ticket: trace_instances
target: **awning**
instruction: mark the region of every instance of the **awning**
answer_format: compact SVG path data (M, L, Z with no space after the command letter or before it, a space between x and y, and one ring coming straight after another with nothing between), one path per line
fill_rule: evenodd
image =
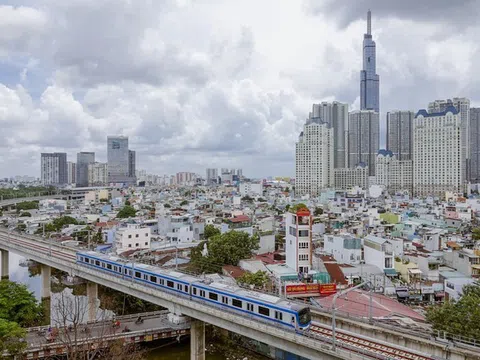
M408 272L411 274L422 274L422 271L420 269L416 268L412 268L408 269Z
M390 276L397 276L397 273L395 269L384 269L384 271L385 275Z

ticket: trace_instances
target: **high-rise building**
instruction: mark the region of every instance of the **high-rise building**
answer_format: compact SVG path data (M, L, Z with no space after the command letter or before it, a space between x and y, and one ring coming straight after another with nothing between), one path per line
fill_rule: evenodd
M408 191L409 195L413 193L413 160L399 160L395 154L392 151L383 149L378 152L375 165L376 169L375 176L376 184L384 186L387 191L392 194L399 192Z
M89 182L88 175L88 165L95 162L95 152L77 152L76 175L76 187L87 187Z
M218 183L218 169L216 168L207 168L206 171L206 177L207 185L216 184Z
M107 184L108 182L108 165L107 163L103 163L95 162L96 163L92 163L88 164L88 186L103 186Z
M124 136L107 136L107 152L108 174L108 182L111 183L136 184L136 180L135 176L131 177L131 169L132 165L131 161L131 157L128 146L128 137ZM133 168L133 175L135 172Z
M415 117L413 131L413 191L415 196L435 196L444 197L446 191L450 191L459 193L463 193L464 187L464 173L462 170L462 164L461 151L462 153L461 120L460 113L454 106L450 106L442 112L429 113L425 110L420 110Z
M372 38L371 29L371 11L369 10L367 14L367 32L364 36L363 45L363 69L360 74L360 104L361 110L373 110L379 113L379 75L376 74L376 45Z
M471 148L470 141L470 100L466 98L452 98L454 99L436 100L430 103L428 107L428 113L432 114L445 112L451 106L455 107L459 113L461 124L461 134L462 148L461 152L462 164L461 163L464 180L469 180L471 176L470 173L470 152Z
M176 173L176 184L179 185L193 185L196 179L196 174L191 172L178 172L180 173Z
M303 195L308 194L312 196L318 196L322 189L333 187L334 183L334 177L333 166L334 158L333 129L326 124L319 121L308 121L308 119L296 145L296 176L295 183L296 189L295 191L296 195Z
M132 150L129 150L129 161L128 165L129 175L130 178L136 178L136 152Z
M68 161L67 164L67 172L68 170L67 179L67 183L70 184L75 184L76 182L76 164L77 163Z
M375 158L379 149L379 113L372 110L361 110L359 111L354 111L349 113L349 119L348 146L349 158L348 162L350 168L354 168L360 164L366 164L369 169L369 176L375 176Z
M363 189L368 190L369 186L369 175L368 166L365 164L360 164L353 168L340 168L334 169L335 190L343 190L345 191L350 190L355 187L359 187Z
M395 155L397 160L412 160L412 133L413 121L415 117L415 113L412 111L395 111L387 113L386 145L387 149Z
M47 185L63 185L68 183L68 177L67 154L65 153L41 153L41 180L42 184Z
M470 158L470 181L473 183L480 183L480 108L470 108Z
M343 168L348 167L347 147L348 125L348 104L334 101L330 103L326 102L323 102L319 104L313 104L312 111L307 122L312 121L318 121L318 119L333 128L334 156L334 168Z

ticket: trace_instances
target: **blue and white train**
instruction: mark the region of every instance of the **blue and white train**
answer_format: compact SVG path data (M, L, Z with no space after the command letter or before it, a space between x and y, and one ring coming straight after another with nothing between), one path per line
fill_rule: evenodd
M309 307L293 303L278 297L244 289L237 286L216 282L210 282L176 271L163 269L145 264L134 264L124 259L91 251L77 253L77 263L86 266L110 273L120 277L171 291L195 301L207 302L215 306L229 309L239 313L248 314L257 318L297 330L305 330L310 326L311 316Z

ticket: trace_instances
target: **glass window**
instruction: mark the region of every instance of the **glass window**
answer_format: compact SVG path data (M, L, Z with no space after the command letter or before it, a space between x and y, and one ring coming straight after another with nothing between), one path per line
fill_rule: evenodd
M158 282L157 281L157 280L156 276L150 276L150 281L154 283Z
M258 313L265 316L270 316L270 309L267 308L262 306L259 306L258 309Z
M209 298L212 300L218 301L218 295L215 293L209 292Z
M173 281L171 281L167 280L167 286L171 288L175 287L174 286L174 285Z
M242 308L242 301L237 299L232 299L232 305L236 307Z
M141 273L137 271L135 273L135 277L137 278L141 278Z

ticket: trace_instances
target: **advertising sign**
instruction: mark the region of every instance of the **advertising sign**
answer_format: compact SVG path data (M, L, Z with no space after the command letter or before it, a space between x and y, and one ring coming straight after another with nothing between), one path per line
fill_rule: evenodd
M290 284L286 285L286 294L288 295L301 294L318 294L319 292L319 284Z
M336 284L319 284L319 291L321 296L327 296L337 293Z

